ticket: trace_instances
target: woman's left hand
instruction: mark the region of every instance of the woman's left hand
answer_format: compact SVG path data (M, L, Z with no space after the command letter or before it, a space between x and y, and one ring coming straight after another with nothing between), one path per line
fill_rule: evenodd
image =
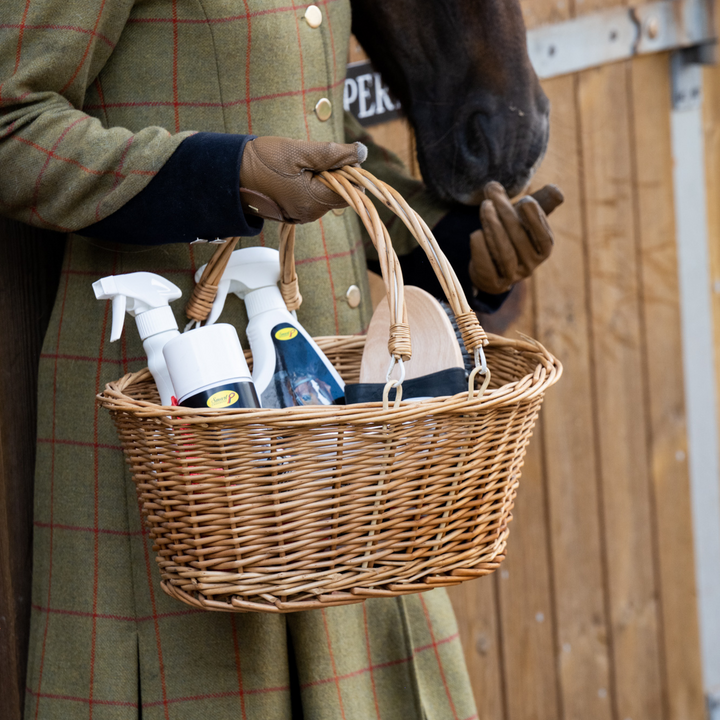
M536 267L549 257L554 243L554 237L546 216L564 201L564 195L555 185L547 185L534 194L523 198L513 206L502 184L490 181L485 188L486 199L480 207L481 228L470 235L471 260L469 267L469 274L474 286L487 293L496 294L504 293L516 283L532 274Z

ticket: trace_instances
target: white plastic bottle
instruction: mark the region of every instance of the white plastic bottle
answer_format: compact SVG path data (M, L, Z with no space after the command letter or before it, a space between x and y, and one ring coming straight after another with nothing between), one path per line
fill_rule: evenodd
M176 394L178 404L186 407L219 409L242 408L259 408L260 404L236 330L226 323L197 328L173 339L164 346L163 353Z
M113 317L110 342L114 342L121 337L126 312L135 318L138 330L148 361L148 367L155 380L161 399L161 404L165 406L171 405L174 391L162 351L167 342L180 335L177 324L169 303L181 297L182 293L177 286L158 275L146 272L137 272L122 275L105 277L93 283L93 289L97 299L112 300Z
M287 309L278 285L280 277L279 252L270 248L255 247L238 250L232 254L218 287L217 295L206 324L213 324L222 311L228 292L233 293L245 301L249 322L246 330L253 356L253 380L263 408L344 403L344 382L333 366L308 333ZM197 283L203 272L204 266L197 271L195 278Z

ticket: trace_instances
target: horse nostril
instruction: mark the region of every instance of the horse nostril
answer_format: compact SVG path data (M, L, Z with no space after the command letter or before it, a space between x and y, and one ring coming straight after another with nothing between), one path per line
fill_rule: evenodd
M476 112L471 115L468 119L465 130L465 147L467 154L474 162L478 162L488 166L493 164L492 151L492 146L497 144L495 138L495 130L491 119L486 113Z

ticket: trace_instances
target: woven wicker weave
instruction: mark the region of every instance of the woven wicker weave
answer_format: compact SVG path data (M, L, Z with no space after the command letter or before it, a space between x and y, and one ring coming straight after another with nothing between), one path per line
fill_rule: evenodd
M480 350L484 343L489 370L482 387L455 396L420 402L298 407L279 410L206 410L162 407L147 369L109 384L97 400L112 413L154 541L164 592L193 606L211 610L284 612L358 602L368 597L386 597L451 585L492 572L503 560L512 508L525 451L546 388L556 382L562 370L558 361L537 342L485 336L428 229L389 188L362 171L347 168L324 177L359 213L376 240L395 322L388 347L398 360L410 355L410 337L405 318L400 267L372 205L355 183L383 198L413 230L439 272L450 302L460 320L467 348ZM365 338L336 336L315 339L347 382L357 382ZM283 292L290 305L299 300L292 261L292 230L283 232Z

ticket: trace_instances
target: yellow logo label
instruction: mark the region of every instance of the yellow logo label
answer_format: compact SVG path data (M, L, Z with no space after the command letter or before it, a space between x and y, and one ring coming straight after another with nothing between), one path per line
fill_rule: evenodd
M298 335L298 330L291 327L278 330L275 334L275 338L279 340L284 341L292 339Z
M238 392L227 390L223 390L214 394L208 399L206 404L209 408L216 409L228 407L237 401L239 397Z

